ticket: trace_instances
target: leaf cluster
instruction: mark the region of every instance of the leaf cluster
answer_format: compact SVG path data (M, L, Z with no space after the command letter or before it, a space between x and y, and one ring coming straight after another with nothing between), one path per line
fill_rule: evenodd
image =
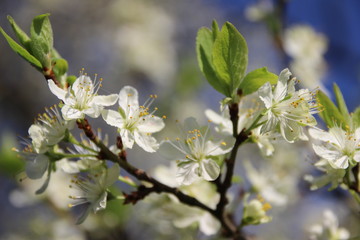
M225 23L220 30L216 21L213 20L212 29L204 27L199 30L196 39L196 48L198 61L200 69L203 73L211 86L216 90L224 95L228 98L235 100L236 94L248 95L256 91L260 87L267 82L274 84L277 82L277 75L270 72L264 67L250 72L246 74L248 62L248 47L245 39L235 27L235 26L228 22Z

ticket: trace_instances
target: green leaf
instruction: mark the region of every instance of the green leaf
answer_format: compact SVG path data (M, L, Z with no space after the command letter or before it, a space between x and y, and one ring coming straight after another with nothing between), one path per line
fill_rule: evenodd
M27 34L19 27L11 16L7 16L8 21L10 22L11 26L17 37L20 43L26 50L30 51L30 44L31 40Z
M66 81L71 87L75 81L76 81L77 77L73 75L71 75L67 77Z
M204 57L207 61L211 63L212 55L213 41L212 36L213 38L212 33L210 29L203 27L204 28L200 28L197 34L196 41L196 47L198 62L200 70L205 74L204 71L204 65L202 59ZM201 47L203 52L204 56L202 58L201 51Z
M68 68L68 62L64 59L61 58L57 59L53 59L53 64L52 62L53 68L53 70L57 78L59 78L67 72Z
M317 96L317 102L321 104L323 108L321 112L319 114L321 118L322 118L329 128L336 126L340 126L344 128L345 128L346 124L345 120L343 116L340 112L338 108L336 106L322 91L318 91Z
M360 127L360 107L356 108L354 112L351 114L352 118L353 128L355 129L359 127Z
M31 64L40 71L42 71L42 64L33 56L25 49L16 42L8 35L6 34L4 30L0 27L0 31L6 39L9 45L14 51Z
M266 67L264 67L252 71L247 74L244 78L239 87L242 91L243 95L247 95L252 93L256 91L263 85L267 82L270 82L270 84L276 84L278 80L278 76L275 74L268 71Z
M217 75L220 79L222 85L227 85L226 96L231 97L236 91L240 84L245 74L247 68L248 60L248 50L246 42L242 35L238 31L231 23L227 22L223 25L221 30L218 34L213 47L213 63L214 69Z
M198 61L200 70L203 72L210 85L219 92L225 95L226 95L226 85L224 86L216 75L212 62L213 37L213 34L210 29L206 28L200 28L197 34L196 41L196 48Z
M42 64L44 67L51 68L51 54L53 47L53 34L52 29L49 18L49 14L44 14L37 16L33 19L32 24L30 29L31 39L30 45L32 53Z
M346 121L347 124L350 125L350 116L345 102L342 94L341 91L336 83L334 83L333 88L334 94L335 92L336 101L338 108L340 112L343 116Z
M215 21L217 20L213 20L212 24L212 28L213 42L215 41L217 37L220 30L217 22Z

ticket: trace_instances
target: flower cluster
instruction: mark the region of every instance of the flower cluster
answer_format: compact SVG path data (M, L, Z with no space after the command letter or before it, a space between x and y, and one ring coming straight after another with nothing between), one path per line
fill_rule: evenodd
M197 180L202 179L209 181L215 180L220 175L220 166L214 159L215 157L224 155L232 150L233 141L230 137L227 142L223 140L217 141L212 141L209 127L200 128L200 127L194 118L189 118L184 121L183 131L185 134L184 138L178 138L174 141L167 140L162 143L161 153L169 158L177 160L178 166L178 171L176 176L179 183L186 185L189 185Z
M314 94L306 89L302 89L296 92L294 86L297 80L291 76L291 73L287 68L280 73L278 82L273 91L271 84L268 82L259 89L259 97L264 103L266 108L265 117L266 123L262 126L261 131L263 133L272 131L278 127L283 138L287 141L291 143L298 139L308 140L303 130L303 126L315 126L317 123L313 115L318 112L318 106L314 98Z

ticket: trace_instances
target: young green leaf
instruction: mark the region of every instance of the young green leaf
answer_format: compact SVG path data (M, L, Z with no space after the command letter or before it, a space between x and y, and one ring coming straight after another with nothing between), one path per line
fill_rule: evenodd
M350 124L350 116L345 102L342 94L337 84L335 83L334 82L333 88L334 94L335 92L336 101L338 108L340 112L343 116L346 121L347 124Z
M317 101L322 105L323 109L319 114L321 118L322 118L329 128L336 126L340 126L344 128L345 128L346 124L345 120L343 116L340 112L338 108L336 106L322 91L318 91L317 96Z
M6 39L9 45L14 51L31 64L37 69L40 71L42 71L42 64L33 56L25 49L16 42L8 35L6 34L4 30L0 27L0 31Z
M57 77L60 77L66 73L68 69L68 64L66 60L61 58L57 59L53 59L53 70L54 72Z
M217 20L213 20L212 25L212 29L213 41L215 41L218 35L219 31L219 27L217 22L215 21Z
M252 71L247 74L244 78L239 87L242 91L243 95L247 95L252 93L256 91L263 85L267 82L270 82L270 84L276 84L278 80L278 76L275 74L268 71L266 67L264 67Z
M51 68L51 52L53 48L53 34L49 18L49 14L44 14L37 16L33 19L30 31L31 37L30 47L33 55L41 62L44 67Z
M7 16L7 18L20 43L27 51L30 51L30 42L31 40L27 34L19 27L11 16Z
M360 107L356 108L354 112L351 114L352 118L353 128L355 129L359 127L360 127Z
M66 81L71 87L75 81L76 81L77 77L73 75L71 75L67 77Z
M196 41L196 47L198 62L200 70L204 73L204 68L201 53L201 47L203 50L204 58L206 58L208 62L210 62L211 64L212 58L212 52L213 44L212 33L210 29L203 27L204 28L200 28L197 34Z
M224 86L216 75L212 62L213 37L213 34L210 29L206 28L200 28L197 34L196 41L196 48L198 61L200 70L203 72L210 85L219 92L225 95L226 95L226 85Z
M236 91L240 84L245 74L247 68L248 60L248 50L246 42L242 35L238 31L231 23L227 22L223 26L221 30L217 35L213 48L213 61L214 69L217 75L220 79L223 85L227 84L227 91L226 96L231 97Z

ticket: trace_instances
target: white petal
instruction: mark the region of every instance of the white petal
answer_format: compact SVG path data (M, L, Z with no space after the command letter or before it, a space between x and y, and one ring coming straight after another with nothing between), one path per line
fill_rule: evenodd
M176 144L177 142L170 143L169 141L164 141L160 143L160 146L158 152L161 156L169 160L179 160L183 158L184 158L184 153L183 153L173 146L172 144Z
M225 118L219 114L214 111L210 109L206 109L208 110L205 110L205 113L206 117L214 123L217 124L222 124L227 120L229 119Z
M178 170L176 175L176 179L179 184L185 185L189 185L196 181L200 179L200 178L197 173L198 172L199 164L195 162L190 162L188 163L178 167Z
M360 151L356 151L354 155L354 157L353 157L356 162L360 162Z
M341 157L329 162L332 167L339 169L344 169L348 168L349 164L349 157L345 155L343 156L341 156Z
M90 77L84 75L80 75L75 81L71 87L76 96L77 95L79 91L80 92L84 91L84 85L88 86L86 87L92 90L90 93L91 95L93 92L93 84L91 79L90 78Z
M124 123L124 121L120 113L116 111L112 110L103 110L102 112L102 116L106 123L112 126L119 127L117 128L122 128Z
M90 204L89 203L83 204L78 207L79 208L82 210L79 210L79 215L76 221L76 224L79 224L83 223L91 211L92 209Z
M272 88L270 83L268 82L267 82L262 86L258 89L259 97L264 103L266 108L270 108L272 105L273 96L272 93Z
M103 107L98 105L92 104L90 107L84 110L83 109L83 113L90 117L95 118L99 117L99 114L100 116L102 109L103 111Z
M312 138L326 142L331 142L333 143L335 141L333 136L329 133L320 129L316 128L310 128L309 131L309 133Z
M120 90L119 97L119 104L123 109L127 109L129 104L132 108L137 108L139 107L138 98L138 93L136 89L130 86L125 86Z
M211 159L204 159L200 164L202 171L202 176L205 180L210 181L217 179L220 173L220 168L216 162Z
M208 141L205 143L205 147L204 152L206 156L216 156L225 154L231 151L233 144L235 140L233 137L231 137L227 139L229 141L225 142L225 141L215 143L211 141Z
M329 133L333 136L333 140L332 142L339 146L343 148L345 146L346 140L346 134L344 130L342 128L338 127L333 127L329 129Z
M190 118L186 118L184 121L184 128L185 130L189 130L200 129L200 128L195 118L193 117L188 117Z
M27 176L31 179L37 179L41 178L44 174L48 167L49 161L48 157L42 154L38 155L37 155L35 159L31 161L32 160L28 160L26 163L26 172Z
M263 134L269 132L274 131L277 126L278 122L278 119L273 115L271 111L268 111L267 116L268 119L266 123L263 125L261 127L260 133Z
M28 131L29 135L32 140L33 147L36 152L41 154L46 152L48 149L46 142L45 136L44 129L41 125L37 124L32 124L29 129Z
M301 135L302 131L302 127L298 125L296 121L288 120L283 120L285 121L280 121L280 127L281 133L284 138L287 142L292 143Z
M140 119L138 125L138 129L140 132L147 133L153 133L161 131L165 126L164 122L162 119L162 118L155 116L147 116L144 118L145 120Z
M91 208L92 208L95 213L98 211L105 209L107 204L107 192L105 191L100 195L98 200L93 203Z
M67 93L68 92L58 87L54 82L55 81L50 80L48 81L48 85L49 87L51 92L61 100L65 101L65 97Z
M61 110L63 117L65 120L80 119L84 118L84 114L83 112L68 105L64 105Z
M217 233L220 229L221 225L218 220L217 220L209 213L207 212L203 214L203 215L200 219L199 223L199 227L200 231L206 235L212 235Z
M105 181L105 187L108 187L115 183L118 179L120 172L120 168L118 164L113 164L113 166L111 168L107 169L107 173Z
M134 142L134 137L132 133L128 130L126 129L121 129L120 131L120 135L122 139L123 144L125 148L130 148L130 150L133 146Z
M115 104L118 99L118 95L116 94L112 94L107 96L101 95L95 96L92 101L94 104L102 106L111 106Z
M159 147L159 145L154 137L150 136L152 135L143 134L137 131L135 131L134 134L134 138L136 143L144 150L148 152L155 152Z
M340 152L336 151L330 150L327 148L326 147L313 144L313 148L316 154L321 157L325 159L330 161L334 161L339 158L342 154Z
M284 99L287 93L287 83L291 75L291 72L288 70L290 69L285 69L280 73L279 78L276 87L274 91L274 98L275 102L278 102Z

